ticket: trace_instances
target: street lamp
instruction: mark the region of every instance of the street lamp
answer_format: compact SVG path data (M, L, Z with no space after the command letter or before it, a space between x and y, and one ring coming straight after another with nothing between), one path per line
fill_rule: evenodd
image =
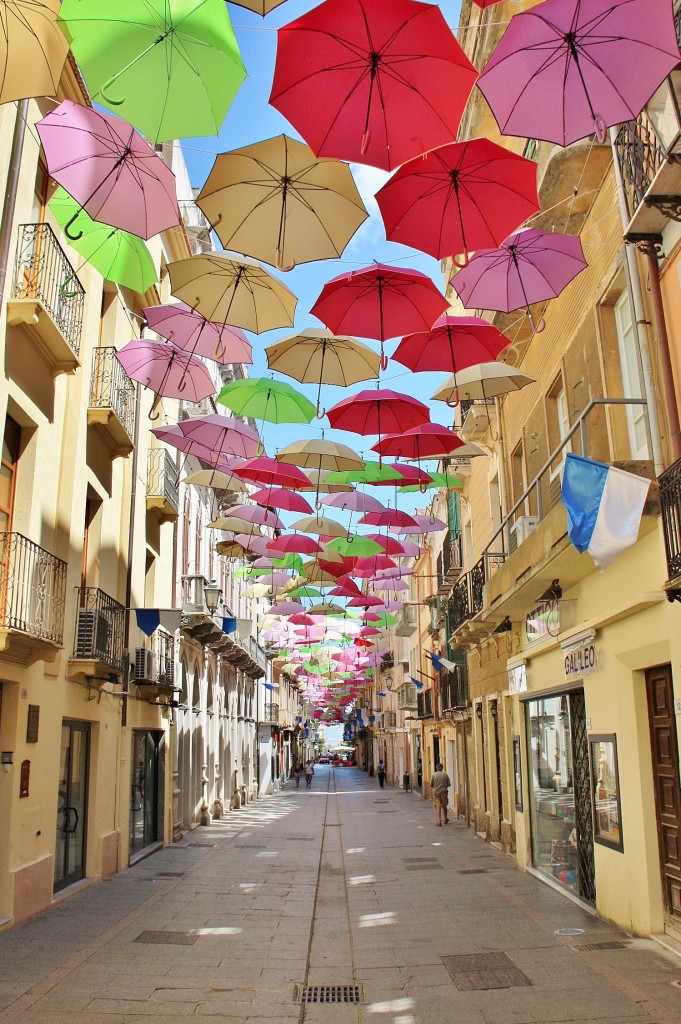
M214 615L220 603L222 595L222 589L216 581L212 581L209 583L205 583L203 588L205 601L209 614Z
M390 692L392 690L394 681L391 673L387 673L384 678L384 681L387 688Z

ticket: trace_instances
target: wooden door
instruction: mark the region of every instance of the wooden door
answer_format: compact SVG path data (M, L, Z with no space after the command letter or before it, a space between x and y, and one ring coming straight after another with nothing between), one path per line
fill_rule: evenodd
M681 799L678 744L674 709L671 665L663 665L646 671L646 680L651 740L653 773L663 889L666 913L681 923Z

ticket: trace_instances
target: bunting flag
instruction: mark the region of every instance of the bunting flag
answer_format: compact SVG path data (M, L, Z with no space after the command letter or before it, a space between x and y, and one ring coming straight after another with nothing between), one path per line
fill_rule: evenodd
M431 661L436 671L440 672L444 670L452 671L457 667L455 663L431 652L425 651L426 655Z
M264 683L264 688L268 691L273 691L274 689L274 685L272 684Z
M237 630L237 619L233 617L222 617L221 628L225 634L231 634Z
M417 690L421 690L425 688L425 683L419 680L414 677L410 676L411 682L416 686Z
M164 609L137 608L132 609L135 613L138 628L147 636L151 636L160 625L169 633L173 633L180 628L181 624L182 612L178 609Z

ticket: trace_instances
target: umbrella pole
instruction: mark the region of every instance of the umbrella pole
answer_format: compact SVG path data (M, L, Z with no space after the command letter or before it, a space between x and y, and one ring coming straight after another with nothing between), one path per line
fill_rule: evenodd
M383 284L381 275L379 271L378 280L379 306L379 317L380 349L380 369L385 372L388 364L388 360L384 352L384 334L383 293Z
M513 262L516 268L516 272L526 308L527 315L530 321L533 331L538 334L543 332L546 325L543 316L538 323L535 321L530 308L530 304L526 293L519 266L517 255L513 248L512 256Z
M326 348L326 339L322 343L322 351L320 369L320 376L316 407L316 418L320 419L325 416L326 410L320 408L322 382L323 374L323 370Z
M456 385L456 361L454 351L454 346L451 326L448 325L447 329L453 372L455 388L455 397L453 402L450 403L449 396L446 401L446 405L451 408L455 408L459 403L459 398L458 389Z

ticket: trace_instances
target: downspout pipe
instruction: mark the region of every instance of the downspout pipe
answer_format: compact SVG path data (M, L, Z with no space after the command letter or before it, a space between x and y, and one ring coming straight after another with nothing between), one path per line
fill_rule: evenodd
M130 680L129 650L130 632L130 625L133 572L133 553L135 533L135 516L137 493L137 480L139 456L140 415L141 401L141 384L137 383L136 387L135 400L135 414L132 463L131 470L132 476L130 502L126 576L124 634L123 645L126 658L123 692L121 725L124 729L127 725L128 697Z
M0 222L0 304L4 299L13 224L14 219L27 121L29 109L29 100L23 99L17 105L17 111L9 160L8 174L6 183L2 215Z

